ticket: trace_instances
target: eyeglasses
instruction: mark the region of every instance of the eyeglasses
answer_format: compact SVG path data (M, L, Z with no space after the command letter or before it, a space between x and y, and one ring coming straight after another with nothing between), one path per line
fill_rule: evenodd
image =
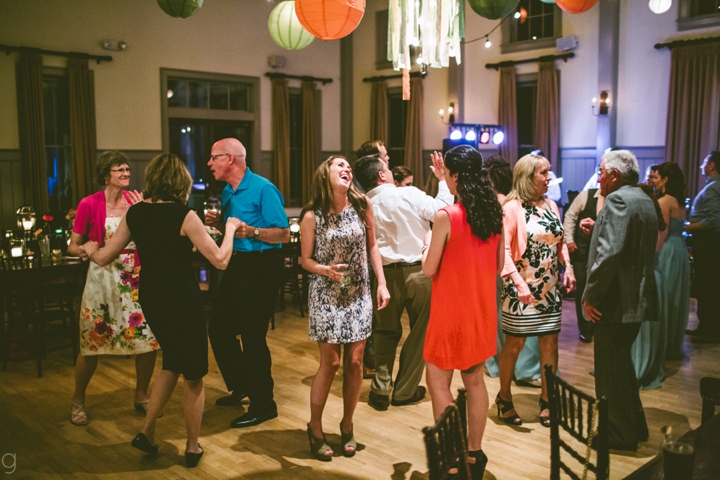
M118 172L122 174L128 173L128 175L131 171L131 170L128 166L127 168L115 169L111 169L110 172Z
M219 153L221 154L210 155L209 159L210 161L214 161L218 158L223 156L230 155L230 153Z

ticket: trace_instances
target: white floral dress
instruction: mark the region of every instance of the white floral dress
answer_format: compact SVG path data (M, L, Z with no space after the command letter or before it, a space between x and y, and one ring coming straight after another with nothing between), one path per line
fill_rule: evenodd
M99 355L103 354L116 355L140 354L158 350L159 345L146 322L138 300L138 294L140 266L135 267L135 255L130 253L122 253L112 263L103 267L90 261L80 312L80 345L82 355ZM108 241L116 231L122 217L106 217L104 242ZM135 245L131 242L125 250L135 250Z

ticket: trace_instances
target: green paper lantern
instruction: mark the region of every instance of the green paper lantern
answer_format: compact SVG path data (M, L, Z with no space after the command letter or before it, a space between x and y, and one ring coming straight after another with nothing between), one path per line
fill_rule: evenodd
M275 43L288 50L299 50L305 48L316 38L306 30L298 20L295 10L295 0L286 0L278 4L271 12L268 22L268 26L270 34Z
M556 2L556 0L539 0L543 3L548 4L555 4Z
M197 12L202 6L204 0L157 0L157 3L164 12L174 18L188 18Z
M501 19L515 10L519 4L520 0L468 0L469 5L478 15L491 20Z

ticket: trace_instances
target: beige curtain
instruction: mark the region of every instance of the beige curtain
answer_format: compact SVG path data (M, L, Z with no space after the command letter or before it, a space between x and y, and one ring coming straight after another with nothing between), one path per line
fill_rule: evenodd
M499 108L498 116L499 122L503 129L505 136L504 142L500 144L500 154L510 165L514 166L518 159L518 141L517 118L516 83L515 66L500 67L500 85Z
M665 148L665 160L677 163L684 172L688 189L688 196L693 197L704 186L704 180L699 171L699 165L710 150L718 150L720 145L718 136L720 103L720 43L705 45L679 47L672 50L671 70Z
M312 179L318 164L318 158L319 152L317 124L318 116L316 105L316 83L313 81L302 81L301 91L302 95L302 146L301 159L302 166L301 170L302 174L302 201L304 205L310 201L312 194Z
M25 203L31 205L40 216L49 212L49 206L47 184L47 175L45 163L44 113L43 102L43 69L41 55L21 55L16 68L17 79L18 113L18 124L25 197Z
M386 81L377 81L372 83L371 104L371 125L370 138L373 140L380 140L387 144L388 138L388 127L387 122L388 114Z
M550 162L552 170L558 173L559 127L559 107L558 76L554 61L539 62L539 69L537 91L534 144L536 149L541 149Z
M94 84L93 73L88 67L88 61L84 59L68 59L69 75L70 129L72 151L72 172L73 180L72 184L73 204L77 205L81 199L97 191L94 174L97 155L96 148L96 134Z
M272 147L275 157L274 182L287 202L290 198L290 138L289 105L289 96L287 86L287 80L283 78L274 78L271 80L272 90Z
M425 185L425 166L423 160L423 137L422 133L423 123L423 89L422 78L414 76L411 80L411 94L408 106L406 126L405 153L405 157L404 164L413 171L415 185Z

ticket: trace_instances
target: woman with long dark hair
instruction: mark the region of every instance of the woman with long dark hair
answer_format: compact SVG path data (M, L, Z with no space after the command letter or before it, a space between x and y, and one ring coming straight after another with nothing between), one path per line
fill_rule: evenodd
M668 325L666 358L670 360L680 359L685 355L683 346L689 317L690 293L690 265L683 233L686 214L685 201L685 183L684 174L676 163L666 162L659 166L655 187L662 194L658 200L664 220L668 227L666 239L662 249L658 255L657 268L663 276L664 284L664 290L667 300Z
M450 386L454 370L460 370L468 395L468 446L473 480L481 480L488 460L481 447L486 423L489 402L483 374L484 362L496 352L497 309L496 304L496 277L502 270L504 258L502 211L480 153L470 146L457 146L446 153L444 168L444 176L450 192L458 197L458 203L437 211L433 228L426 238L422 262L424 275L433 278L430 316L424 349L424 357L427 364L426 377L432 400L434 418L439 418L445 409L453 400Z
M378 309L385 308L390 298L374 233L373 212L367 199L354 185L352 169L343 156L331 156L318 167L313 178L313 198L301 213L301 260L303 268L311 273L308 296L309 340L318 342L320 353L320 364L311 386L311 417L307 430L312 455L320 461L331 461L333 452L324 435L322 416L333 379L340 365L341 345L344 345L343 416L340 425L343 456L350 457L356 453L357 445L354 437L353 416L359 399L363 375L363 356L366 339L371 335L373 305L368 270L368 254L378 282L377 301Z

